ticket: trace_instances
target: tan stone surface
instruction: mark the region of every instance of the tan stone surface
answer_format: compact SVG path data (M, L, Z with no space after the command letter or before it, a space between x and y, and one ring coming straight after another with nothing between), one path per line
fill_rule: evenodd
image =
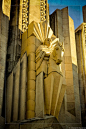
M53 71L60 73L61 73L59 65L56 65L55 61L53 59L50 63L49 67L48 68L48 74L49 74Z
M35 45L33 44L29 44L31 45L27 46L27 56L30 52L31 53L35 52Z
M36 51L37 49L41 44L42 46L42 42L38 39L37 38L35 39L36 45L35 43L36 47ZM43 27L42 25L41 29L42 27ZM42 31L43 30L41 30L41 31ZM43 34L42 35L43 37Z
M26 53L25 53L21 60L22 70L20 65L20 73L21 71L20 75L21 74L20 78L21 76L20 81L20 92L19 90L20 94L19 98L20 96L20 101L19 99L20 103L19 107L20 105L19 114L20 115L19 118L20 120L24 120L25 119L25 115L26 103L26 89L27 75L27 57Z
M34 111L35 109L35 101L31 100L28 100L27 102L27 106L28 112L29 110Z
M51 102L53 101L52 98L53 92L54 78L52 74L48 75L48 76L44 81L44 97L45 101L44 99L45 105L46 114L50 114L51 108Z
M66 71L65 74L66 79L73 79L73 73L71 69L70 71Z
M76 52L76 47L75 40L74 27L73 19L69 16L69 23L70 35L70 39L71 51L72 63L76 65L77 65L77 61Z
M36 0L35 1L33 0L31 2L30 0L30 5L29 14L30 12L29 19L29 24L33 21L40 22L40 1Z
M35 109L36 117L44 117L44 94L43 81L43 72L41 72L36 78L36 105Z
M34 20L33 23L32 21L28 27L28 39L31 35L32 33L34 36L34 29L33 31L34 27Z
M2 4L2 10L5 15L9 17L10 20L10 12L11 4L11 0L8 1L3 1Z
M54 115L55 115L55 113L57 102L58 101L61 88L62 82L62 76L61 75L57 73L53 73L54 77L54 81L53 90L52 100L51 107L51 114ZM52 73L51 72L51 74L52 74Z
M22 43L21 51L23 51L27 46L27 39L24 39L23 36L22 37L24 41Z
M47 61L43 60L43 61L40 66L36 71L36 76L41 72L43 71L46 75L47 73Z
M35 116L35 112L30 110L28 111L27 112L27 119L34 118Z
M28 58L28 63L30 61L34 61L35 63L35 53L29 53Z
M59 96L59 97L56 107L55 115L58 120L59 113L61 109L62 103L66 89L67 86L63 84L62 83L61 90Z
M40 67L42 62L45 55L45 53L43 53L41 58L36 64L36 70Z
M22 35L22 46L24 44L26 39L27 39L27 31L25 31Z
M30 88L27 92L27 100L34 100L35 102L35 91L31 89L30 91Z
M15 74L14 81L15 86L14 89L14 94L13 99L14 97L13 102L13 121L17 121L18 119L18 110L19 96L19 83L20 69L20 59L16 66L13 70L14 74Z
M29 46L31 44L35 44L36 37L34 36L30 36L27 40L27 45Z
M36 63L40 60L43 53L43 51L42 51L39 53L38 54L36 57Z
M25 44L26 42L25 46L23 46L21 54L21 57L25 52L26 51L28 59L27 74L27 93L26 97L27 95L26 100L27 106L26 111L26 115L27 119L32 118L35 114L34 115L35 108L34 107L36 106L33 107L34 104L35 106L35 78L36 80L35 73L35 37L34 36L30 36L29 39L27 35L26 40ZM27 31L26 35L29 34L29 31L32 35L33 31L34 30L29 30L29 27L28 29L28 33ZM29 26L33 28L34 26L34 24L33 23ZM22 37L24 41L25 39L24 35L23 37ZM27 113L31 112L30 113L30 114Z
M8 78L7 80L7 84L6 95L6 121L7 123L11 122L11 117L12 107L12 103L13 89L13 71Z
M7 16L3 14L1 9L2 9L1 5L0 8L0 116L2 112L3 98L4 89L3 91L4 87L4 81L5 77L4 74L5 76L5 71L6 57L7 48L8 34L9 20L9 18ZM4 5L2 6L6 7ZM2 10L5 11L6 11L6 10ZM5 9L7 8L4 8Z
M36 85L34 80L28 80L28 84L27 89L28 91L30 89L35 91L35 85Z
M67 108L68 111L76 107L74 107L75 103L74 105L75 102L74 91L74 82L73 78L74 80L73 76L74 78L72 63L73 62L75 61L75 65L76 63L76 52L75 43L74 30L74 26L73 21L68 15L68 9L67 7L63 9L62 8L63 15L62 13L63 21L63 28L64 44L65 53L64 51L64 57L65 61L64 59L65 65L65 73L67 88L67 92L66 90L67 94L66 98L67 106L66 104ZM74 104L73 107L72 106L72 101L74 102L73 104ZM70 104L69 102L70 100ZM71 111L70 113L72 113Z
M75 90L75 94L76 92L75 98L77 102L76 103L76 108L80 107L79 106L79 105L81 102L81 109L80 109L83 113L85 109L85 105L86 97L83 97L86 96L86 91L85 87L86 83L86 77L85 79L86 75L85 76L86 72L86 64L85 57L86 59L85 52L86 48L85 47L85 34L86 36L85 29L86 23L82 23L75 31L76 45L77 55L78 71L78 78L76 75L74 81ZM81 120L80 115L80 113L76 111L76 118L78 121L79 122ZM84 15L83 20L85 20L85 14L84 16L85 12L84 14L85 10L84 11L85 7L84 5L83 10L83 14L84 12L83 17ZM77 71L74 65L73 64L74 70L74 76ZM78 82L76 81L79 81L79 89L78 90L78 86L76 85ZM80 98L78 96L78 94L80 94ZM83 94L82 92L84 91L84 95ZM84 116L84 113L81 114ZM80 101L79 103L79 98L80 100Z
M36 78L35 71L29 71L28 74L28 80L35 80Z
M29 62L28 63L28 71L30 71L34 70L35 72L35 62L31 61Z

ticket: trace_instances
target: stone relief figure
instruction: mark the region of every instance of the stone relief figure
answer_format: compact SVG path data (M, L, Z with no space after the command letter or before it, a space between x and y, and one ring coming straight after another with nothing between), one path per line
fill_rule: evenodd
M46 117L46 115L52 115L56 117L58 120L59 111L60 111L64 95L66 89L65 80L61 70L61 66L63 70L64 63L61 65L63 52L64 54L63 44L59 42L59 38L58 38L54 35L52 30L49 25L48 26L46 22L41 23L37 23L33 21L28 27L28 34L27 31L23 33L22 38L22 44L21 57L22 57L19 62L17 70L12 72L11 76L8 79L8 86L13 87L14 85L15 89L13 92L9 87L7 92L8 98L7 103L9 100L10 104L7 108L7 119L9 123L11 119L11 112L13 112L13 121L17 121L18 111L19 110L20 110L20 116L20 120L28 119L36 117ZM22 75L22 76L19 75L20 77L16 78L16 82L13 86L13 78L14 78L13 74L18 75L18 72L21 71ZM20 109L18 108L18 104L15 108L11 109L11 105L14 101L18 103L20 101ZM10 99L9 94L9 90L11 95L14 92L15 98L14 100ZM21 91L17 90L19 92L15 92L19 87L21 83ZM19 101L18 97L18 93L20 96L20 100ZM21 69L21 62L23 65L22 64L23 69ZM16 87L16 83L18 84L17 88ZM12 79L11 83L10 83L10 79ZM15 96L17 96L17 100L16 98ZM23 59L23 64L22 62Z
M36 59L37 65L36 63L37 76L40 72L39 69L42 70L42 65L46 64L47 68L48 69L43 71L45 72L43 73L48 74L51 72L51 68L53 72L54 71L60 72L60 65L62 61L62 54L64 50L61 43L60 42L56 42L53 47L52 49L52 46L50 46L51 39L47 38L46 40L45 38L44 44L39 46L37 50L36 51ZM47 63L44 63L45 62Z
M37 61L36 68L36 72L37 76L41 71L42 73L42 69L44 73L48 75L49 74L53 71L54 73L56 70L57 73L62 74L61 71L60 65L62 61L62 54L64 51L64 50L61 43L57 41L54 45L52 49L52 46L50 46L51 39L49 39L47 38L44 43L44 45L40 45L36 51L36 63ZM46 68L44 66L45 64Z
M53 45L51 44L52 40L48 38L44 41L43 45L40 45L36 51L36 74L37 78L39 77L40 80L40 77L38 76L43 76L42 77L43 81L44 97L44 113L50 115L50 114L54 116L57 115L57 105L59 98L61 88L62 84L62 78L63 76L61 70L62 54L64 52L63 45L58 41L53 44ZM43 111L42 113L41 115L43 115ZM44 72L43 73L43 74L40 73ZM40 112L38 113L40 114Z

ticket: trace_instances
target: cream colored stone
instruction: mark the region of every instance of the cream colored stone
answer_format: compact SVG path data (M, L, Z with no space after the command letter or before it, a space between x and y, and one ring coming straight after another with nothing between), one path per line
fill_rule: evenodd
M27 100L31 100L35 101L35 91L30 89L28 90L27 91Z
M36 117L44 117L44 96L43 83L43 72L41 72L36 78L36 105L35 109Z
M58 34L58 37L60 42L64 42L64 37L60 34Z
M40 52L40 49L42 52L43 48L49 48L45 45L41 45L37 48L36 53L36 57L37 55L37 53Z
M28 74L28 80L35 80L36 78L35 71L29 71Z
M28 84L27 89L28 91L30 89L35 91L35 81L33 80L28 80Z
M28 58L28 63L30 61L34 61L35 63L35 53L29 53Z
M68 86L67 87L66 91L67 95L74 94L74 86L70 86L72 85Z
M64 41L66 44L70 44L70 40L69 37L65 37L64 40Z
M72 61L71 56L66 56L64 57L65 59L65 64L69 64L73 62Z
M73 102L67 102L67 109L70 110L75 108L75 103Z
M38 39L38 36L36 32L35 31L35 26L36 22L33 21L29 24L28 29L28 38L31 36L36 36Z
M73 79L69 78L67 78L66 81L67 86L70 86L68 87L73 86Z
M36 0L37 1L32 0L30 3L30 7L29 12L30 13L29 18L29 24L33 21L40 22L40 1ZM35 15L34 16L34 14L35 14Z
M69 44L65 44L64 49L65 49L64 56L66 57L67 56L71 56L71 52L70 49L71 51L70 46Z
M23 69L28 69L26 68L27 66L27 53L25 53L21 59L20 61L21 61Z
M35 53L35 45L33 44L29 44L31 45L27 46L27 51L28 55L30 53Z
M7 84L6 95L6 119L7 123L11 122L11 118L12 108L12 101L13 87L13 71L8 78L7 80Z
M50 114L51 108L52 96L53 92L54 78L52 74L48 75L48 76L44 81L44 95L45 101L44 99L46 112L48 114Z
M30 44L34 44L35 46L35 38L37 37L33 36L30 36L27 40L27 44L29 47Z
M41 59L43 52L42 50L36 57L36 63Z
M56 73L53 72L54 79L53 92L52 98L51 109L51 114L54 115L55 115L55 113L57 102L58 101L61 88L62 84L62 76L59 74L55 72Z
M27 46L27 39L25 39L22 43L21 51L23 51Z
M36 51L38 47L43 44L40 40L36 38L35 40L36 44L35 43L36 47ZM42 35L43 37L44 32ZM42 27L43 27L43 26L42 25Z
M35 112L30 110L26 112L27 116L26 114L27 118L28 119L36 117L35 116Z
M21 83L20 81L21 85L21 89L24 89L25 91L26 87L27 75L27 70L26 69L22 69L21 72Z
M68 71L72 71L72 64L65 64L65 70Z
M35 62L31 61L29 61L28 64L28 71L30 71L34 70L35 72Z
M42 62L45 55L45 53L43 53L41 58L36 64L36 70L40 67Z
M14 97L13 102L13 121L17 121L18 119L18 109L19 95L19 85L20 81L19 83L20 70L20 59L16 66L13 70L14 74L15 74L14 81L15 81L14 84L15 84L14 91L14 96L13 99Z
M27 29L22 35L22 45L24 43L27 38Z
M35 101L31 100L28 100L27 103L27 111L31 110L32 111L36 110L35 109Z
M20 103L19 107L20 105L19 113L20 111L19 116L20 114L19 118L20 120L24 120L25 119L25 115L26 103L26 90L25 89L21 89L20 99Z
M66 71L65 73L65 77L68 79L73 79L73 74L72 70L70 71Z
M74 102L75 100L74 93L70 94L72 95L67 94L67 102Z
M20 115L19 118L20 120L24 120L25 119L25 115L26 103L26 88L27 74L27 57L26 53L25 53L21 60L22 70L20 65L20 69L21 73L20 71L21 77L20 75L21 78L20 79L21 83L20 81L21 86L20 87L20 92L19 90L20 93L20 97L19 95L20 99L20 103L19 107L20 105L19 114Z
M47 61L43 60L43 61L40 66L36 71L36 76L41 72L43 71L46 75L47 73L47 69L48 71L47 66Z

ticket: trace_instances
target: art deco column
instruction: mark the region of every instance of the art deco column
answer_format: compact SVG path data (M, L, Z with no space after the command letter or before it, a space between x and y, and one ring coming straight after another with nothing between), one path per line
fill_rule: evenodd
M10 123L11 121L12 105L12 101L13 89L13 71L8 78L7 81L6 94L6 122Z
M21 57L25 52L26 50L28 60L27 65L27 91L26 104L27 106L26 111L26 115L27 119L35 117L35 38L34 34L32 37L30 34L31 33L33 33L33 29L31 28L28 29L28 34L27 31L23 33L22 38L22 44ZM28 26L32 27L34 26L32 26L33 24L33 23L30 25Z
M28 74L27 89L27 118L30 118L35 117L35 81L36 77L35 72L35 36L30 36L27 41L28 53L28 72L27 70Z
M20 92L19 90L20 94L20 103L19 107L20 105L19 110L19 118L20 120L24 120L25 119L26 105L26 89L27 75L27 54L25 53L21 59L20 68Z
M14 80L13 85L14 83L13 92L13 121L17 121L18 119L18 112L19 98L19 85L20 81L19 83L20 79L20 59L13 71L14 73Z

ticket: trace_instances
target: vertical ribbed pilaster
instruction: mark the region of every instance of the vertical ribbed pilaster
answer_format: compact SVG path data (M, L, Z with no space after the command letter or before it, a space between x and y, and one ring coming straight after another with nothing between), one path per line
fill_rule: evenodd
M13 74L14 78L13 85L14 83L13 90L14 88L13 93L13 121L17 121L18 119L18 113L19 99L19 90L20 76L20 59L13 71L14 72L14 76Z
M6 122L10 123L11 121L11 117L12 107L12 103L13 89L13 71L8 78L7 81L6 94Z
M24 120L25 119L26 105L26 88L27 74L27 54L25 53L22 58L21 60L20 69L20 99L19 112L19 118L20 120Z
M35 117L35 81L36 77L35 72L35 36L31 36L27 39L28 41L27 40L28 52L28 68L27 73L28 77L27 86L27 114L26 112L27 116L27 119Z

